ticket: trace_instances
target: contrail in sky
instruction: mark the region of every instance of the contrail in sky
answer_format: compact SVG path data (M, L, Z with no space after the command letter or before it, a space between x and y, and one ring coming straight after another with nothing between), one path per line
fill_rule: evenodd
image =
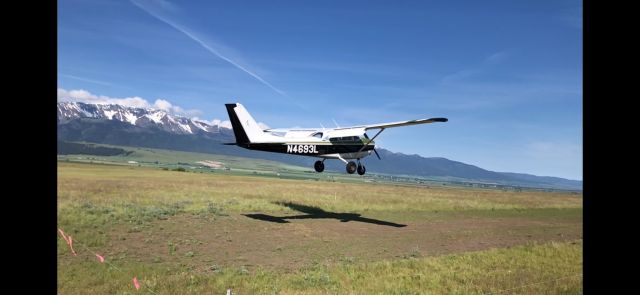
M275 87L256 74L252 72L223 55L200 39L182 27L171 21L153 12L135 0L130 0L132 3L152 16L164 22L187 36L218 57L228 62L234 66L250 75L279 94L288 97L286 93L279 89Z
M87 82L104 85L108 86L112 86L112 84L106 82L95 80L90 79L76 76L60 73L59 76L65 77L73 79Z

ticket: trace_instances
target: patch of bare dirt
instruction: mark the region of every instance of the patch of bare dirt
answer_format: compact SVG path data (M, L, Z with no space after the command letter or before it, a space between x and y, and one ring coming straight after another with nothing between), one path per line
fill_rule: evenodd
M429 256L513 246L532 242L564 241L582 238L582 219L546 219L526 217L492 218L464 217L453 219L412 221L404 223L370 218L356 214L328 215L321 212L315 216L312 212L307 214L278 216L256 213L240 214L218 217L214 220L188 214L174 216L166 220L159 220L145 226L132 230L132 226L119 226L109 234L112 253L126 253L127 257L149 263L166 262L193 266L196 271L208 271L213 264L223 267L245 267L249 269L257 267L290 271L317 263L358 262L424 256Z
M204 166L205 166L216 169L220 169L224 168L224 164L223 163L209 160L203 160L205 161L201 161L195 162Z

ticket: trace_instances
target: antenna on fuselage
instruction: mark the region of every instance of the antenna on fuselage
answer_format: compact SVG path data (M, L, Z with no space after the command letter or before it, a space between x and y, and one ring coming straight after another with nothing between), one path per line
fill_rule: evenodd
M335 120L335 119L332 118L332 120L338 129L339 127L340 129L340 127Z
M325 128L322 124L321 122L320 124L322 128L324 134Z

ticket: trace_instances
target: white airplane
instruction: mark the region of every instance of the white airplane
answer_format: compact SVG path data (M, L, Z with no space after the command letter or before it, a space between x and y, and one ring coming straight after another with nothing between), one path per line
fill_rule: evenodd
M372 150L380 160L380 157L375 149L374 139L383 131L388 128L438 122L447 122L448 118L435 118L386 123L326 129L262 129L256 122L242 104L238 103L225 104L234 132L236 143L230 143L247 149L307 156L323 158L315 162L314 167L317 172L322 172L324 168L324 160L329 159L338 159L346 163L346 172L352 174L356 172L360 175L365 175L366 167L360 163L360 159L370 155ZM366 131L372 129L380 129L372 138L368 138ZM356 159L357 163L353 161L346 161Z

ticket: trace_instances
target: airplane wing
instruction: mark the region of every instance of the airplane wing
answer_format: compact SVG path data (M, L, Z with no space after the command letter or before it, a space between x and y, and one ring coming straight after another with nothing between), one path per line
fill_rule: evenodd
M397 127L413 125L430 123L439 122L446 122L449 120L446 118L431 118L427 119L418 119L414 120L404 121L385 123L373 124L367 125L355 126L336 128L334 130L352 129L356 129L363 128L366 130L373 129L384 129L393 127Z

